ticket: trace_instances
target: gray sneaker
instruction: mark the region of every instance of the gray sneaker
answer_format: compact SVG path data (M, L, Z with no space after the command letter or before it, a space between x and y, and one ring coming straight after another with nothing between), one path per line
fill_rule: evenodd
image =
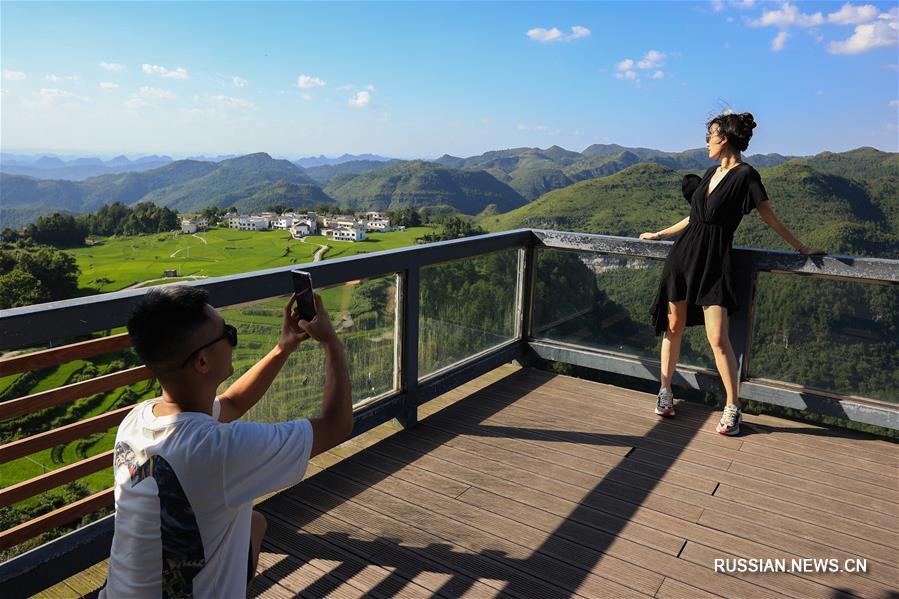
M657 397L655 412L658 415L666 417L672 417L676 415L674 404L674 399L672 391L666 391L664 392L660 392Z
M716 427L716 431L721 434L729 436L739 435L740 430L740 425L742 418L742 414L740 409L733 405L726 405L721 419Z

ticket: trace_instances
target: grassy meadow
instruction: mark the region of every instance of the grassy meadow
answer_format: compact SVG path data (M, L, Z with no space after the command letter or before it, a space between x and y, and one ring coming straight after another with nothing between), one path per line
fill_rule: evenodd
M215 229L190 235L173 232L126 237L106 238L91 246L69 250L81 270L79 285L86 293L116 291L144 282L162 278L165 270L176 270L179 277L214 277L310 262L321 244L329 247L322 259L342 257L413 245L416 238L432 231L431 227L416 227L403 232L373 233L363 242L340 242L321 236L309 236L306 241L294 240L287 231L242 231L230 229Z

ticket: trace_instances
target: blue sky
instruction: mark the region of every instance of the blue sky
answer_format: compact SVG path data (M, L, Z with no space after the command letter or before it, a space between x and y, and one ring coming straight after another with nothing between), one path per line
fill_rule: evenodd
M753 112L759 125L748 151L804 155L867 146L897 152L897 2L719 2L486 3L257 3L229 2L81 3L0 2L0 145L4 151L54 151L103 155L165 153L174 156L264 152L285 157L368 152L404 158L475 154L508 147L557 145L579 151L593 143L614 143L676 151L703 146L704 121L726 108Z

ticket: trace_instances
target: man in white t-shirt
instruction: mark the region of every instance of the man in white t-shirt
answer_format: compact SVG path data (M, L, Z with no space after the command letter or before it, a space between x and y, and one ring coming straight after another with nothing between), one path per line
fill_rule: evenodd
M310 322L300 319L294 307L295 297L286 304L278 345L217 397L217 387L233 373L232 350L237 344L237 333L207 301L208 293L200 287L169 286L152 289L139 301L127 325L136 352L157 377L163 390L162 397L137 404L119 426L114 451L115 493L115 531L110 554L108 580L99 597L243 597L255 571L266 526L265 517L251 508L254 498L301 482L309 459L347 438L353 426L350 382L344 352L319 296L315 295L316 317ZM267 425L238 421L265 393L289 356L308 337L321 343L326 357L322 417Z

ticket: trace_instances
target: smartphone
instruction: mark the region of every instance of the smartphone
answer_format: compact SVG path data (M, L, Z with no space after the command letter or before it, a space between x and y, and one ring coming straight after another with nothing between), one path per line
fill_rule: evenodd
M296 298L296 306L298 310L299 319L308 321L312 321L316 315L311 274L305 271L297 270L292 270L291 272Z

